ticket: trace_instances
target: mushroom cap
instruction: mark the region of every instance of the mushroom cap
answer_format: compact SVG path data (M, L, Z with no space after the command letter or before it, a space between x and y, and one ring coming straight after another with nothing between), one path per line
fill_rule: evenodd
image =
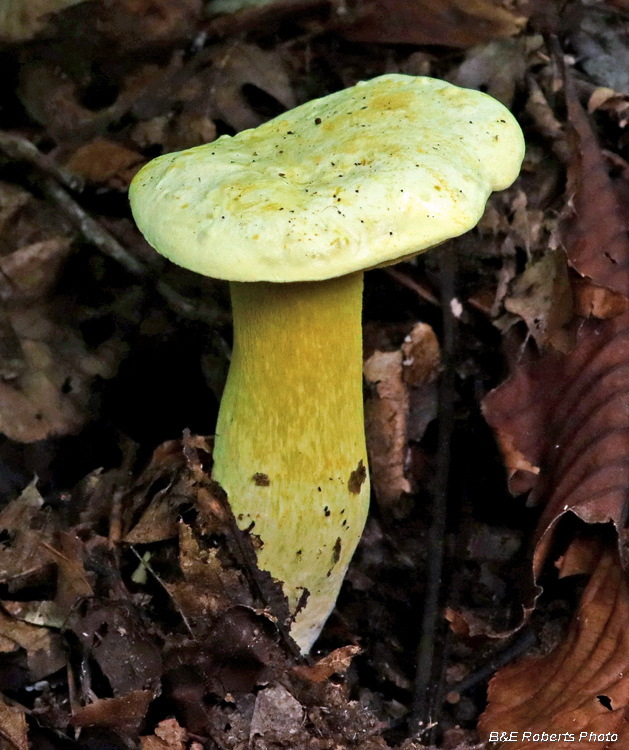
M524 153L524 141L518 122L500 102L478 91L460 88L437 79L394 74L384 75L302 105L258 127L189 150L168 154L151 161L135 177L129 193L135 220L152 247L175 263L204 275L236 281L288 282L326 279L385 264L413 255L469 230L479 221L491 191L507 188L518 175Z

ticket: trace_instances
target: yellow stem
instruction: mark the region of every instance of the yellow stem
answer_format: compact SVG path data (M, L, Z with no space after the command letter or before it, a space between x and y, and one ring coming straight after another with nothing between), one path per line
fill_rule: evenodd
M361 317L363 278L361 273L325 281L279 284L264 282L231 284L234 325L234 351L218 419L214 457L214 475L226 491L241 529L254 523L253 534L260 536L259 565L282 582L293 613L306 589L309 593L305 606L296 615L291 633L304 652L310 649L334 605L348 565L361 536L368 509L369 496L362 396L362 346Z

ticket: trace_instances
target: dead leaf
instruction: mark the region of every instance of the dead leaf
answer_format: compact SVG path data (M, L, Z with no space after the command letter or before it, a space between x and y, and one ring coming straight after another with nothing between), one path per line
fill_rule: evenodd
M66 648L62 636L44 627L38 627L19 620L8 615L0 607L0 653L11 653L23 649L26 653L29 675L29 679L34 683L63 668L66 664L67 659Z
M30 302L41 297L53 287L57 280L62 264L69 254L71 245L71 239L67 237L54 237L50 239L24 246L4 257L0 258L0 300L6 304L16 305Z
M122 729L135 732L145 718L149 706L154 696L153 692L148 690L137 690L121 697L98 699L84 706L72 706L72 725L77 727L97 726Z
M85 651L97 662L103 675L108 681L114 696L136 696L140 701L144 700L140 694L146 692L152 696L158 693L162 671L161 655L155 638L148 633L137 610L125 602L87 600L82 611L75 611L69 622L69 626L77 637ZM85 687L91 689L90 684Z
M316 683L322 682L330 677L334 674L345 674L350 665L353 658L363 650L358 646L349 645L334 650L311 666L295 666L292 671L301 677L311 682Z
M548 656L528 658L502 669L490 682L488 707L480 719L479 730L486 739L498 730L498 738L506 730L516 732L518 738L515 742L501 743L499 747L514 750L521 748L597 748L601 750L625 746L629 740L629 725L626 718L629 695L629 591L617 553L605 552L600 558L586 589L565 641ZM565 736L549 744L548 736L553 733ZM610 741L608 732L615 734L615 741Z
M52 541L55 528L55 521L50 514L42 509L44 501L36 488L36 478L24 490L20 496L4 507L0 513L0 533L2 534L0 562L0 581L9 584L11 590L16 591L28 582L33 582L45 575L50 566L50 559L43 545Z
M437 398L435 382L441 367L439 344L432 328L425 323L416 323L398 351L375 351L364 363L364 379L371 385L377 397L367 399L365 405L365 420L368 452L375 495L385 510L391 511L398 502L402 493L409 493L412 487L405 475L409 440L419 440L430 422L436 416Z
M179 725L176 719L171 718L161 721L156 727L153 735L141 737L142 750L185 750L185 743L188 738L187 731Z
M33 442L54 435L67 435L78 431L89 418L88 407L91 395L90 383L94 377L109 378L115 373L122 351L122 345L106 341L96 352L90 352L76 333L44 316L41 306L8 310L10 322L21 344L27 368L12 383L0 382L0 431L12 439L22 442Z
M629 309L629 298L623 294L595 285L584 279L577 279L573 285L575 308L575 313L583 317L593 317L604 319L614 317Z
M250 731L250 741L258 734L268 741L290 743L292 737L300 731L304 720L304 708L281 684L262 689L257 695Z
M404 474L407 450L406 423L409 406L408 392L402 380L403 354L401 350L391 352L375 351L364 365L364 374L367 382L375 385L378 397L365 401L365 425L374 492L384 508L390 509L398 500L402 493L411 491L410 483Z
M548 252L539 260L529 264L523 273L517 277L504 301L504 306L507 311L518 315L525 321L530 332L540 347L551 344L562 350L566 350L565 337L561 335L561 330L572 318L572 294L563 256L557 252Z
M0 4L0 41L21 42L34 38L45 26L49 15L86 0L8 0L7 2Z
M574 153L568 169L568 194L572 194L574 214L565 225L564 240L569 263L580 275L586 277L595 285L629 296L629 241L623 215L618 203L617 195L609 175L607 165L588 118L577 97L571 79L566 78L566 97L569 119L574 131Z
M28 730L24 711L17 706L7 704L0 694L0 737L6 750L29 750L28 734Z
M65 163L66 170L83 178L88 182L99 184L106 184L112 188L120 190L127 190L133 178L145 161L141 154L106 138L99 137L79 147Z
M625 459L629 448L629 312L605 321L589 320L580 325L576 334L577 345L567 356L549 350L539 357L528 353L522 360L509 380L486 397L483 403L485 417L493 428L511 437L510 444L530 465L543 467L539 475L529 474L529 487L534 487L528 503L545 503L535 536L534 575L538 575L546 558L557 522L569 510L588 524L613 521L618 529L623 529L626 492L629 474Z
M221 565L218 555L218 549L202 549L189 526L182 521L179 524L180 566L184 580L176 583L164 583L167 589L183 613L188 617L208 619L236 604L243 604L247 606L254 606L248 585L240 570Z
M498 0L422 0L418 2L411 0L382 0L377 3L364 3L358 6L356 16L346 25L341 26L340 31L348 40L360 42L393 44L438 45L466 48L483 42L515 36L527 22L525 17L505 8Z

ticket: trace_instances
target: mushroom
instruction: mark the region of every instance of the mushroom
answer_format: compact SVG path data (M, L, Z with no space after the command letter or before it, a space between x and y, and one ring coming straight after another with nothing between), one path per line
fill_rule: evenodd
M136 222L153 248L174 262L198 273L231 281L234 334L233 356L216 426L213 476L225 489L239 526L258 536L258 565L282 582L293 616L291 635L307 653L331 611L367 518L369 487L363 418L361 308L364 270L405 259L467 231L479 221L491 191L507 188L517 177L524 152L523 134L507 108L487 95L430 78L387 74L300 106L256 128L196 148L159 157L145 166L134 179L129 195Z

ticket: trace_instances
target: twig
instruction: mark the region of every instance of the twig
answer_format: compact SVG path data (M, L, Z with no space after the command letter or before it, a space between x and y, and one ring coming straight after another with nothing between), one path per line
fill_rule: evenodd
M59 207L69 220L76 226L86 239L103 253L116 261L132 275L148 281L151 277L151 270L127 250L74 200L63 187L49 177L43 180L43 190ZM165 282L158 280L155 284L155 289L169 304L172 309L182 316L200 320L211 326L216 325L220 318L220 312L201 304L197 304L186 298Z
M141 556L132 545L128 545L132 552L137 558L141 564L146 568L162 587L173 601L174 605L181 617L188 631L193 639L196 640L195 635L183 610L171 593L165 583L151 566L150 563Z
M22 136L4 131L0 131L0 148L9 158L21 161L25 161L35 166L41 171L56 179L60 183L72 190L80 192L83 188L83 180L60 167L51 159L40 151L32 142Z
M437 637L447 514L447 501L450 466L451 439L454 425L455 373L452 360L455 346L455 323L450 304L454 296L454 271L455 261L453 253L447 251L440 254L440 271L443 327L443 350L445 366L439 389L439 414L436 486L430 532L428 536L427 565L427 585L417 659L413 709L411 715L410 727L414 735L421 733L434 725L432 690L435 655L435 642Z
M425 301L435 306L440 306L440 302L428 287L409 276L396 268L386 266L383 270L392 278L399 283L414 292Z
M509 647L499 654L486 665L467 677L459 683L451 687L450 692L461 694L489 678L499 669L530 650L537 642L537 637L533 631L529 630L523 634Z

